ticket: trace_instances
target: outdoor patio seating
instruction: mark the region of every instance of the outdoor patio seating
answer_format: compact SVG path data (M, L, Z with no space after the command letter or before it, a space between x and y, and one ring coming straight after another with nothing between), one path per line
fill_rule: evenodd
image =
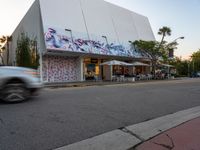
M147 80L152 80L153 79L153 75L151 74L147 74Z
M111 81L117 81L117 76L116 75L112 75L112 77Z
M117 76L117 81L120 82L124 82L125 80L125 76L124 75L121 75Z

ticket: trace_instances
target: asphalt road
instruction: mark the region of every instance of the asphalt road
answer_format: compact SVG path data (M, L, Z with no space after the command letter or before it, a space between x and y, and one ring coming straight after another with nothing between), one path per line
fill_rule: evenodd
M56 148L101 134L115 129L134 124L189 108L200 105L200 79L191 79L186 80L164 81L152 83L144 83L123 85L103 86L90 87L72 88L48 89L44 89L38 98L32 99L23 103L11 104L0 103L0 150L46 150Z

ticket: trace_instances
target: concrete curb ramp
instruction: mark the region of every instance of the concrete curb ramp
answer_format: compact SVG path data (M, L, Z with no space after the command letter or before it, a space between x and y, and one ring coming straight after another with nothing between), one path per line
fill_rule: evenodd
M137 124L108 132L79 142L62 147L55 149L58 150L127 150L135 146L140 143L145 141L165 131L195 118L200 117L200 106L178 112L173 114L168 115L148 121Z

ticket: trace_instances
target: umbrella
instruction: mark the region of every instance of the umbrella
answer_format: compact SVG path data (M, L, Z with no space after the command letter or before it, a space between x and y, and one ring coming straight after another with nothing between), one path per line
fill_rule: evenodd
M168 67L174 67L174 66L167 64L160 64L161 66Z
M159 63L158 66L165 67L170 67L168 68L173 67L175 66L172 65Z
M140 62L136 62L132 63L132 66L150 66L150 65Z
M108 61L101 64L99 65L109 65L110 66L115 65L128 66L132 66L132 64L120 61L114 60L110 61Z

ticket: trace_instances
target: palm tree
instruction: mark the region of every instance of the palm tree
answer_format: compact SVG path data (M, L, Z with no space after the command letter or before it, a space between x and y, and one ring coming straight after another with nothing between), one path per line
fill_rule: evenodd
M0 43L2 44L6 42L6 36L2 36L1 38L0 36Z
M163 27L159 29L158 34L158 35L162 35L162 40L161 38L160 46L161 46L164 40L165 36L168 36L166 35L170 36L171 34L171 29L169 27L163 26Z

